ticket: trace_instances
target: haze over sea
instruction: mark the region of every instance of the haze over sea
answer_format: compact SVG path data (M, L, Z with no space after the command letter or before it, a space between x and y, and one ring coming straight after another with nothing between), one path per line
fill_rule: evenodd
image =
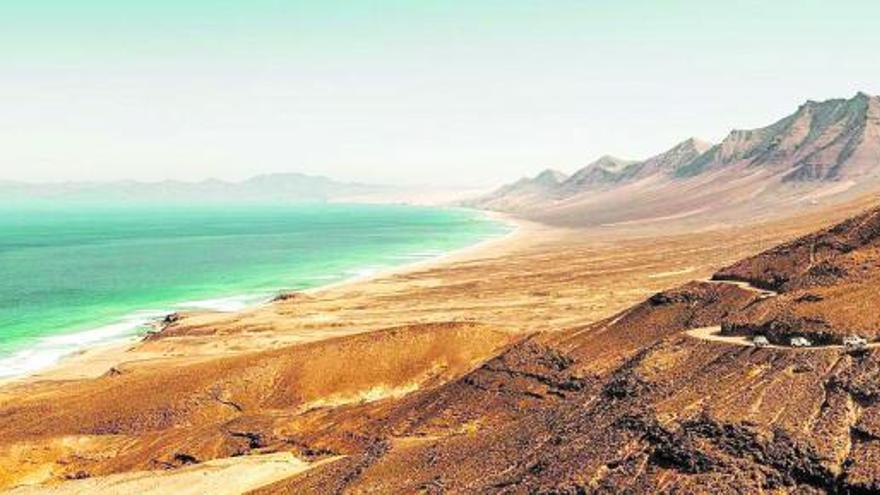
M148 323L173 311L189 309L234 310L272 298L281 291L311 288L449 252L507 232L510 227L468 210L400 206L319 204L299 205L168 205L21 203L0 207L0 377L21 374L44 367L80 348L143 333Z

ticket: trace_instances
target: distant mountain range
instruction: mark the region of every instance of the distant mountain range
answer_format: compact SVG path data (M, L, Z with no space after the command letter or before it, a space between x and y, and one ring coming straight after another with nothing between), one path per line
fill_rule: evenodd
M259 202L299 202L336 201L352 199L364 200L400 193L401 187L341 182L326 177L292 173L280 174L261 175L239 182L230 182L213 179L197 182L166 181L160 182L138 182L134 181L42 183L0 182L0 201L37 199L44 200L111 201L219 202L224 201Z
M733 130L721 143L713 145L691 138L656 156L637 161L605 156L568 176L552 170L545 171L532 178L525 178L468 202L469 206L516 213L556 223L582 224L615 222L671 216L686 216L720 208L761 204L769 207L775 203L795 203L799 200L815 201L819 198L829 198L851 190L880 190L880 98L861 93L850 99L834 99L822 102L810 101L800 106L797 111L769 126L752 130Z

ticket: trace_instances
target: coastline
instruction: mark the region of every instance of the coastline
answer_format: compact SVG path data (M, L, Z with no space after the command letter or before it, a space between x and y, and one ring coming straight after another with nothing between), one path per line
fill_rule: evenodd
M518 239L545 227L540 224L519 218L509 214L492 211L461 208L481 214L498 223L502 223L512 227L510 231L496 236L492 236L467 246L424 259L414 261L396 266L384 268L368 274L357 275L338 281L315 287L293 292L314 295L328 291L393 276L436 267L482 255L491 250L509 246ZM267 301L261 304L270 304L274 301Z
M493 384L499 376L514 380L516 389L545 386L504 372L522 359L546 363L556 373L559 353L542 354L546 344L590 353L583 377L604 369L635 334L628 331L606 332L600 321L612 321L656 293L709 276L721 267L762 249L768 240L792 239L815 227L815 218L803 218L777 225L724 229L685 234L652 229L635 238L631 232L561 228L522 221L520 228L432 259L404 265L330 287L237 312L187 314L151 338L125 345L89 349L50 371L0 389L0 402L8 413L3 441L11 447L0 454L0 463L12 468L0 477L0 487L57 485L73 491L87 483L104 483L123 473L138 473L151 483L162 479L167 467L198 472L202 484L223 477L210 467L212 462L247 462L268 451L287 452L310 463L338 453L348 456L315 475L331 474L358 460L364 444L355 443L392 424L383 419L403 407L414 412L396 416L407 425L423 409L431 409L428 429L391 429L387 441L392 459L437 442L469 438L474 424L466 415L448 428L445 421L464 397L478 410L487 398L464 378L474 372L476 385ZM375 413L376 422L363 425L359 411ZM590 329L600 329L605 342L594 346ZM182 452L200 462L194 466L177 458ZM271 488L298 487L296 477ZM441 397L442 413L433 412L434 397ZM526 400L558 400L554 394ZM477 429L491 428L496 415ZM438 423L443 436L433 436ZM507 354L514 347L526 353ZM92 482L78 479L84 472Z
M510 230L499 235L492 235L473 244L423 259L384 268L365 274L356 274L337 281L300 290L281 290L270 296L230 296L217 299L238 299L246 297L257 301L231 310L200 308L183 309L178 313L186 315L198 314L203 315L224 314L228 315L255 310L278 302L277 298L286 294L298 294L317 295L415 271L436 268L452 263L478 257L513 245L515 241L543 226L504 213L466 209L508 226ZM153 326L157 331L137 331L90 344L63 354L44 366L18 374L0 377L0 392L8 386L30 384L43 381L86 379L100 376L123 363L131 363L164 358L162 354L139 349L139 345L145 342L150 335L161 332L161 319L176 311L164 312L146 320L138 328ZM79 335L78 331L68 335Z

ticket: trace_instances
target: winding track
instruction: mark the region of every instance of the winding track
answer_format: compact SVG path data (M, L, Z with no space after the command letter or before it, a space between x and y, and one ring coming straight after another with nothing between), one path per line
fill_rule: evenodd
M753 342L746 336L726 336L720 335L721 329L721 325L716 326L702 327L685 331L685 334L693 338L719 343L749 347L755 347ZM759 288L753 286L747 282L735 281L725 281L709 280L708 283L737 285L736 286L759 294L759 298L763 299L777 296L778 292ZM820 346L798 347L771 344L762 347L772 349L813 351L826 350L843 350L846 348L842 345L826 345ZM880 347L880 341L867 344L866 348L876 348Z

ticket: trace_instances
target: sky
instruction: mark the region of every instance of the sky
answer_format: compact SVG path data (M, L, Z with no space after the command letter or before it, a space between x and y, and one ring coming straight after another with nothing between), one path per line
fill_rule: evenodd
M0 180L69 181L242 179L264 173L302 172L371 183L481 187L499 184L552 167L571 172L604 154L640 159L660 152L691 136L718 142L732 129L764 126L794 111L803 101L852 96L858 91L880 94L880 3L875 0L707 0L444 0L305 1L287 0L2 0L0 12Z

